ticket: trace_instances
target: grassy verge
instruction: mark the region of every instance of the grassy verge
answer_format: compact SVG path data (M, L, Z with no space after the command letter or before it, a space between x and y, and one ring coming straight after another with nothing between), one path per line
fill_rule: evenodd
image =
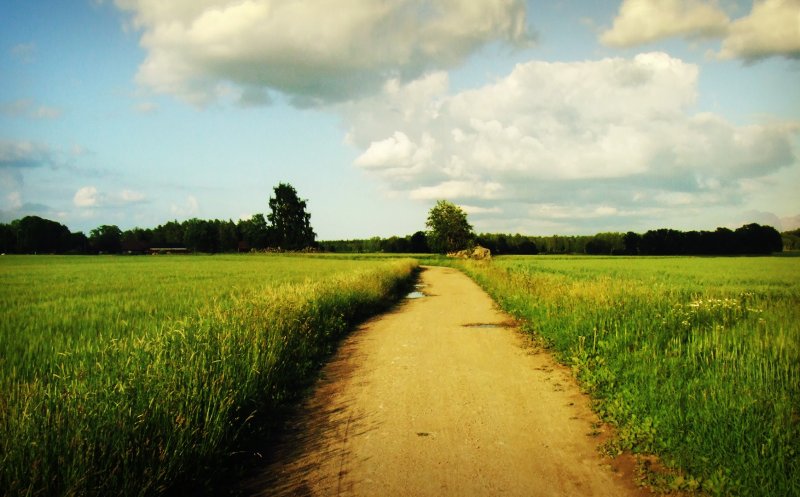
M337 341L356 322L386 307L399 297L417 265L414 261L332 261L285 257L245 256L233 257L117 258L8 257L0 261L0 393L0 495L150 495L174 492L184 484L209 481L218 462L225 458L251 426L269 426L276 412L295 397Z
M543 338L562 361L570 365L586 390L593 396L598 414L618 427L618 437L608 449L612 451L628 450L659 454L667 465L678 470L662 484L679 490L701 490L714 495L800 495L800 265L795 258L570 258L536 257L532 258L498 258L492 263L459 263L507 311L524 322L527 330Z

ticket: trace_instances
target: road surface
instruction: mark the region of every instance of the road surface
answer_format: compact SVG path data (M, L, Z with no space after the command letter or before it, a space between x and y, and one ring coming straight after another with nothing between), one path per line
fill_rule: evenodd
M310 496L612 496L643 495L628 475L615 471L612 465L620 465L598 454L597 420L566 369L554 363L548 354L532 348L487 295L465 275L451 268L429 267L420 274L424 297L406 301L389 313L369 321L344 341L316 388L291 425L269 463L243 484L247 495Z

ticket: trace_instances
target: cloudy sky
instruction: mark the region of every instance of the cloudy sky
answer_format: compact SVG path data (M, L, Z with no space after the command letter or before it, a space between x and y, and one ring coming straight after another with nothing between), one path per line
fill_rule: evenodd
M32 214L56 220L83 232L103 224L147 227L191 217L237 219L268 210L267 201L277 182L290 182L308 202L313 226L321 239L403 235L424 229L426 213L438 198L461 204L478 231L535 234L584 234L657 228L704 229L758 222L789 230L800 224L800 0L624 0L620 1L518 0L5 0L0 8L0 222Z

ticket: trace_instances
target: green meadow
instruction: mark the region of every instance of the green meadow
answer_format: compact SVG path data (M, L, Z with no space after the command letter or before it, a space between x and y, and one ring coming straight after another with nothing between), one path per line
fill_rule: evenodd
M627 450L660 455L663 463L674 470L670 476L646 471L644 475L676 490L699 490L716 495L788 496L800 494L800 257L710 258L692 257L641 258L545 257L498 257L491 264L466 262L459 264L491 294L501 307L522 321L524 328L537 337L571 368L594 400L596 412L617 427L617 437L605 447L612 453Z
M0 495L152 495L208 491L220 463L233 460L248 438L280 423L285 408L298 400L335 344L355 323L388 307L406 291L419 262L385 255L252 255L116 257L0 256ZM651 472L643 465L643 474L659 487L721 495L800 495L800 258L509 256L486 262L453 261L433 256L417 256L424 263L456 265L478 281L507 312L573 370L601 417L615 426L616 435L604 448L613 455L622 451L659 455L668 472Z
M297 398L337 340L357 322L387 307L404 293L418 263L412 260L352 260L315 257L235 255L227 256L94 257L4 256L0 262L0 495L152 495L205 485L219 462L228 459L245 435L274 426L281 409Z

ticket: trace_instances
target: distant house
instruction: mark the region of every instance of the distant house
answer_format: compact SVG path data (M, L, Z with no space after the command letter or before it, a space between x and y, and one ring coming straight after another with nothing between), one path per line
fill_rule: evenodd
M189 249L181 247L153 247L148 249L148 251L151 255L168 254L187 254L190 252Z

